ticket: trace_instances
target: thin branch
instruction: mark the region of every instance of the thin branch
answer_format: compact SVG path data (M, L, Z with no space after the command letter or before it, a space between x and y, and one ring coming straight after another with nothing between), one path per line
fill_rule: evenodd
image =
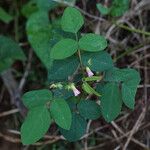
M19 112L19 109L13 109L8 111L2 112L0 113L0 117L8 116L9 115Z

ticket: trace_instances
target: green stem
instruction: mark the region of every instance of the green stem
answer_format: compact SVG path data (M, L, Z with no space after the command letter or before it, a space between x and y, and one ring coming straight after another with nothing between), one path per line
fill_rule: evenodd
M150 32L145 31L137 29L134 28L134 29L122 24L114 23L115 25L123 29L133 32L142 34L148 36L150 36Z
M84 74L84 69L82 61L81 54L80 50L78 48L78 55L80 63L80 65L82 70L83 76ZM76 32L75 36L76 34L76 40L78 43L78 36Z
M84 70L83 67L83 65L82 61L81 54L80 50L78 50L78 55L80 63L82 70Z

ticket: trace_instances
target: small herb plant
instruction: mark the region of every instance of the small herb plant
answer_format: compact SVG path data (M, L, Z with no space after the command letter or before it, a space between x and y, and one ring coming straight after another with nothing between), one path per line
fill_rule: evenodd
M61 40L55 43L53 47L45 57L44 64L48 61L51 62L46 65L48 69L48 78L50 85L49 89L43 89L31 91L24 94L22 98L25 106L29 109L27 116L21 128L21 137L23 144L30 144L34 143L44 136L44 135L48 130L51 123L55 122L57 125L61 134L69 141L75 141L80 139L85 133L88 119L93 120L103 117L108 122L112 121L120 114L123 103L131 109L134 109L134 100L137 88L140 81L139 73L133 69L119 69L114 66L112 58L105 50L107 46L107 41L103 36L92 33L88 33L81 35L79 32L84 23L83 17L79 11L72 7L67 7L64 12L61 21L61 26L63 31L70 35L65 38L61 38ZM48 35L48 25L42 25L46 27ZM29 40L34 43L34 42L30 35ZM30 24L29 22L26 27L29 28ZM32 34L28 29L28 34ZM45 37L49 36L45 33Z

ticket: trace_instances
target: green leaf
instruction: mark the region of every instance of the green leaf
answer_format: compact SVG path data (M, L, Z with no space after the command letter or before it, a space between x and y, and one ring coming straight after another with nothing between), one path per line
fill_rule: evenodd
M9 68L10 68L13 63L13 60L10 58L6 58L8 59L0 60L0 73L1 73Z
M51 101L52 99L52 95L51 91L50 91L47 89L44 89L40 90L36 90L30 91L25 93L22 98L23 100L24 105L28 108L31 109L34 107L40 106L42 105L46 105L46 103Z
M23 51L16 42L9 38L4 36L0 36L0 72L4 71L10 67L11 67L11 66L14 62L16 60L25 60L26 58L23 52Z
M74 96L73 91L72 90L64 89L65 88L59 89L58 88L53 90L53 94L54 98L60 98L67 99L72 96Z
M25 60L26 58L23 52L23 51L16 42L9 38L4 36L0 36L0 60L4 59L11 58L14 60Z
M3 22L8 24L9 22L13 20L13 17L6 12L1 6L0 8L0 20L4 21Z
M77 33L84 23L84 20L80 12L76 9L72 7L67 7L64 12L62 17L61 24L63 30L67 32L76 33Z
M121 69L115 68L110 69L112 70L106 71L104 79L106 81L115 82L113 81L117 82L121 82L121 81L123 82L135 79L136 80L139 82L140 78L139 74L136 70L129 68Z
M29 112L26 119L21 128L21 140L24 145L27 145L32 144L36 142L45 135L45 134L48 130L49 127L51 123L51 118L49 112L45 106L39 106L41 107L36 107L29 111Z
M101 96L96 90L95 92L95 88L94 90L87 82L85 82L82 84L82 88L86 93L91 94L95 94L97 96Z
M66 101L62 99L54 99L52 103L51 102L50 111L51 113L53 118L58 126L59 126L64 129L68 130L70 129L72 117L70 109Z
M128 71L127 73L126 69L121 69L114 67L113 68L105 72L104 81L115 82L113 81L118 82L120 82L126 80L128 77Z
M89 34L86 34L83 36L82 37L79 41L79 45L80 49L91 52L101 51L105 49L107 47L107 43L106 39L102 36L95 34L91 33L87 33Z
M30 1L23 5L22 9L21 10L22 14L27 18L31 16L31 15L39 10L42 11L40 10L47 12L52 9L56 7L57 5L57 3L52 0L30 0Z
M66 101L68 104L71 110L71 112L76 112L77 110L77 105L80 100L79 97L71 96L73 97L69 97Z
M120 112L122 107L122 103L121 92L119 89L119 87L117 83L107 83L104 87L102 91L102 95L100 100L101 102L101 106L102 114L104 118L107 122L111 122L112 121L118 116Z
M123 81L121 90L122 94L122 97L124 104L128 107L132 109L134 109L135 99L135 97L138 85L140 82L140 76L138 72L134 70L131 71L130 69L131 73L132 71L132 76L129 80L129 77L124 83Z
M67 38L74 39L75 39L75 35L72 33L66 32L61 29L61 19L59 18L54 20L53 19L51 26L52 24L52 34L51 32L52 37L50 41L52 46L53 46L58 42L63 39L69 39Z
M109 14L110 10L110 9L106 7L99 3L96 4L97 8L102 15L106 15Z
M137 87L140 82L140 76L138 72L136 70L128 68L129 69L122 69L114 68L111 70L106 72L105 74L104 81L115 82L113 81L118 82L122 82L122 90L121 88L122 93L122 97L123 101L127 107L131 108L132 110L134 107L134 103L135 103L134 101L137 88Z
M78 140L85 134L86 130L87 123L85 119L80 116L79 114L73 113L72 118L72 122L70 130L65 130L61 128L59 128L61 133L68 141L73 142Z
M75 57L71 57L69 58L68 58L64 60L60 60L54 61L52 66L48 71L48 78L49 82L56 81L54 82L60 81L58 82L62 81L66 81L68 80L68 76L70 76L74 73L77 68L79 64L78 59Z
M137 77L135 75L135 79L130 80L123 83L122 84L122 90L121 88L122 93L122 97L123 101L127 107L132 108L130 109L134 109L135 99L135 97L138 85L140 81L141 80L136 80Z
M102 52L88 53L83 54L82 56L82 60L84 65L89 67L91 70L100 72L111 69L113 66L113 62L111 57L107 52L103 51Z
M40 10L48 11L56 7L57 5L57 3L55 1L51 0L37 0L37 6L38 6Z
M123 15L129 8L129 0L121 0L123 1L117 0L113 0L112 7L110 8L110 12L111 16L118 17Z
M36 0L30 0L30 1L23 5L22 10L21 8L21 12L23 15L24 16L27 18L31 16L31 14L36 13L34 12L38 11L38 8L36 4Z
M101 114L101 110L99 105L95 102L90 100L81 100L79 104L77 105L80 115L86 118L86 119L90 119L94 120L99 118Z
M64 59L73 55L78 49L78 44L75 40L69 39L63 39L56 44L54 46L51 51L51 57L54 59L59 59L57 60L61 59Z
M28 20L26 29L27 31L28 39L36 54L40 59L46 67L47 69L50 68L50 67L52 63L52 59L50 57L50 53L51 47L50 40L52 35L51 34L51 28L49 23L49 19L48 15L46 11L38 11L30 16Z

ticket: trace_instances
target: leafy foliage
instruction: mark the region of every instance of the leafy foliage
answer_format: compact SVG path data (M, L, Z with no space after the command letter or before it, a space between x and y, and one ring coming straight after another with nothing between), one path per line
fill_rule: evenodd
M11 39L4 36L0 36L0 72L2 72L11 67L11 66L14 62L16 60L25 60L26 58L23 52L23 51L16 42Z
M38 10L29 15L30 16L27 23L27 30L28 38L37 55L46 67L48 72L48 81L50 84L50 90L45 89L32 91L25 93L22 98L25 105L29 110L29 112L25 121L22 126L21 130L22 140L24 144L31 144L42 138L48 129L52 119L58 126L62 135L69 141L71 142L79 140L85 133L87 124L87 119L91 119L93 120L98 119L101 115L108 122L113 121L121 112L123 102L128 107L133 109L134 105L134 99L140 79L139 73L132 69L121 69L115 68L111 57L105 50L107 46L107 41L103 36L91 33L87 33L80 37L79 31L83 25L84 20L80 12L76 9L72 7L67 7L65 10L61 19L61 26L58 19L50 24L47 11L53 8L53 4L51 5L47 4L48 0L45 0L45 3L41 4L42 0L38 0L37 3ZM111 8L106 8L99 4L97 6L100 11L104 14L108 14L112 13L114 5L119 9L128 4L123 1L121 2L114 0ZM86 100L88 95L94 96L94 100ZM42 125L32 131L32 127L42 123ZM100 105L95 102L95 98L100 100ZM30 130L32 135L28 137Z

